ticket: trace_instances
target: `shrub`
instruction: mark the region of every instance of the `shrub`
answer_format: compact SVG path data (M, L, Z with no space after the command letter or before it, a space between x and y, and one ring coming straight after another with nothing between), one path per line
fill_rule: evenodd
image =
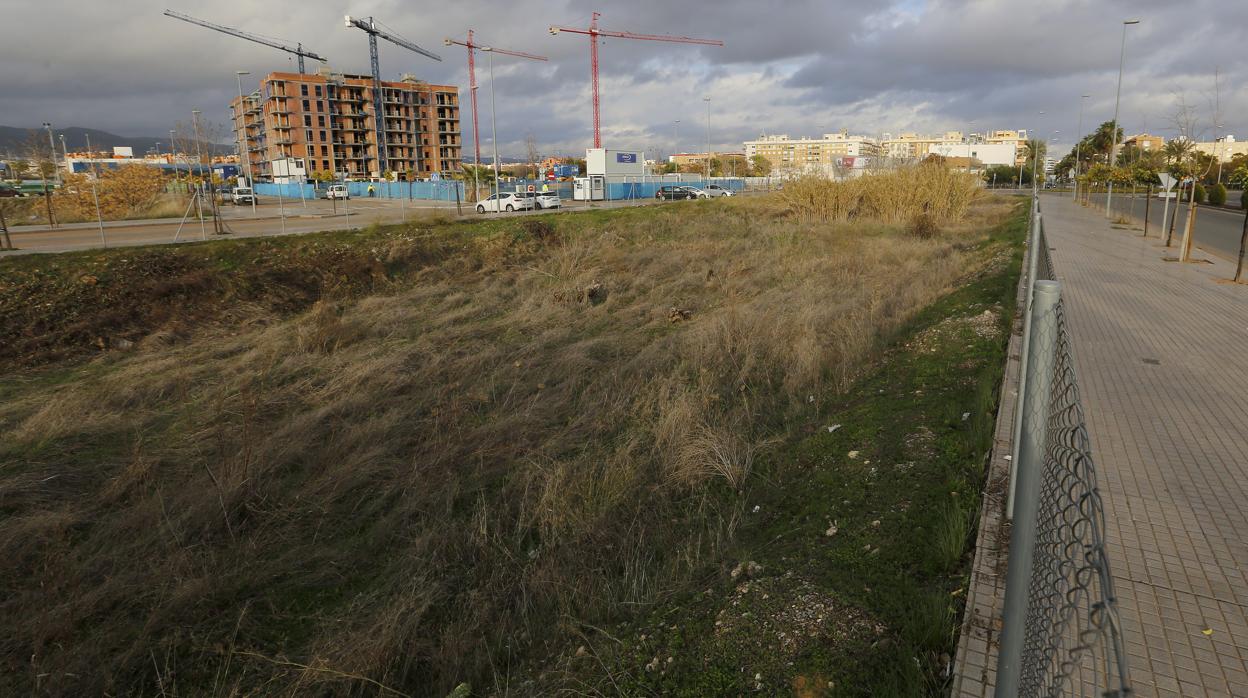
M1216 206L1221 206L1225 205L1227 198L1227 189L1221 182L1217 182L1209 192L1209 203L1210 203Z
M1203 185L1197 182L1195 185L1195 194L1194 194L1196 203L1205 203L1207 200L1207 193Z

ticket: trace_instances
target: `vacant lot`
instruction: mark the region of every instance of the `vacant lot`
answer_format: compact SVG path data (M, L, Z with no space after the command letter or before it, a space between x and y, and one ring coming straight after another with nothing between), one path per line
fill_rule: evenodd
M937 690L952 634L966 543L991 416L1020 238L1013 203L981 199L916 225L814 216L774 197L464 224L430 221L363 232L6 260L0 270L0 552L0 676L5 694L444 695L463 682L479 694L795 691L801 693Z

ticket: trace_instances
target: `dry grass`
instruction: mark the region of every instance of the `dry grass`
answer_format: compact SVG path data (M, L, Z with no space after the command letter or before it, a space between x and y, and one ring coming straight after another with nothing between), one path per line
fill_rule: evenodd
M964 216L973 200L982 193L977 180L973 175L955 172L939 164L926 163L880 174L842 181L835 181L822 177L810 176L786 183L780 195L792 212L802 220L814 222L844 221L860 218L867 218L888 223L908 223L926 215L934 226L955 222Z
M495 235L469 241L451 262L425 267L402 291L350 301L326 299L293 320L273 319L180 343L151 342L67 373L19 375L0 381L0 513L0 615L6 619L0 663L4 693L289 695L402 693L443 695L464 679L489 692L513 684L517 665L561 646L579 627L631 611L687 579L730 540L742 507L738 492L787 423L817 409L817 400L851 384L900 325L984 261L968 250L978 234L956 225L927 240L878 223L812 224L795 221L775 201L744 199L613 214L580 231L516 222ZM434 243L419 235L376 252L382 261L425 255ZM991 219L1010 209L1008 204L989 204L971 213Z

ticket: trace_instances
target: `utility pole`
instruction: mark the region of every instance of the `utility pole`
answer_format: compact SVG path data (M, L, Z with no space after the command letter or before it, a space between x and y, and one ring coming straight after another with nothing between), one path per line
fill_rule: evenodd
M1111 168L1116 167L1116 151L1118 143L1117 137L1119 128L1118 123L1121 87L1125 54L1125 42L1127 27L1132 25L1139 24L1140 20L1125 20L1123 24L1122 40L1120 50L1120 63L1116 94L1114 116L1112 124L1112 141L1108 164ZM1106 217L1110 217L1113 188L1112 178L1107 188Z

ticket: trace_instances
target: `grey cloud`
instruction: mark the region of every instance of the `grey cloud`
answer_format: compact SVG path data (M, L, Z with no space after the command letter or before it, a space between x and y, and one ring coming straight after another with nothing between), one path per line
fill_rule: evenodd
M1224 128L1248 138L1248 98L1242 89L1248 62L1240 47L1248 40L1248 4L1198 0L1178 4L1163 0L1053 0L895 0L885 3L838 0L673 2L644 0L600 5L604 29L720 38L726 46L714 47L607 39L601 49L604 130L610 137L664 149L698 147L705 130L703 95L713 95L712 145L731 146L762 132L821 133L843 127L870 133L956 128L1025 127L1074 133L1080 94L1089 93L1085 129L1112 116L1122 18L1135 16L1144 22L1130 31L1122 105L1123 128L1163 130L1178 89L1203 110L1215 65L1223 75ZM443 36L461 37L473 26L481 42L549 56L548 64L500 59L496 64L500 151L518 155L529 132L547 149L576 152L590 141L588 42L583 36L547 34L549 24L587 26L593 6L572 0L452 3L437 7L398 0L312 0L296 4L231 0L205 5L176 0L129 0L106 3L47 0L8 6L0 36L0 123L25 127L43 122L95 127L130 135L161 135L196 108L220 122L235 91L234 70L249 70L253 80L271 70L293 70L293 62L279 52L160 16L166 5L212 21L298 42L329 57L338 71L368 72L367 39L342 25L342 14L374 15L394 31L444 57L440 64L381 42L381 66L387 80L406 73L467 88L465 50L441 45ZM482 115L488 121L489 97L486 61L478 61ZM681 144L671 140L674 119L682 119Z

